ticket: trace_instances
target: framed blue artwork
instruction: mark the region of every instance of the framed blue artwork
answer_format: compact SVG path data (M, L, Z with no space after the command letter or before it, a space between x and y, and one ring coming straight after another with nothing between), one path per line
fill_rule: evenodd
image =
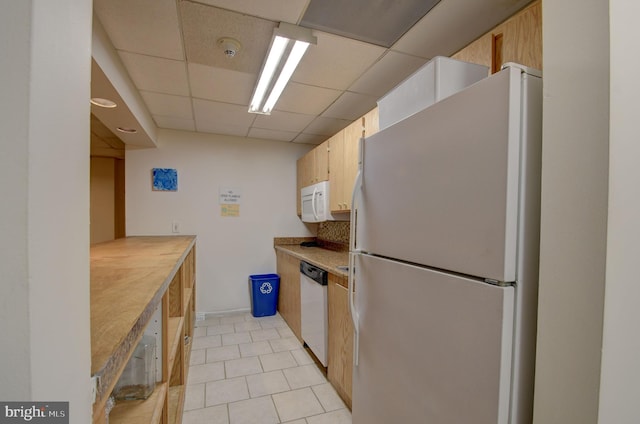
M177 170L170 168L152 168L152 191L177 191Z

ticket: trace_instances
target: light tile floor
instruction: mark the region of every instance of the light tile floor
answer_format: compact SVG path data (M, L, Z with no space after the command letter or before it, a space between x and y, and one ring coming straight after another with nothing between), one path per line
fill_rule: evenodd
M280 315L256 318L247 312L219 316L196 322L188 376L183 419L183 424L274 424L278 423L301 424L351 424L351 414L330 384L301 345Z

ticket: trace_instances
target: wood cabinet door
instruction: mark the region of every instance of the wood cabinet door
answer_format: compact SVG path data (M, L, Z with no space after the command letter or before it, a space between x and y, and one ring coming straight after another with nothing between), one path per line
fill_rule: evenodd
M301 189L304 185L305 161L301 158L297 160L296 165L297 180L296 187L296 212L298 216L301 216Z
M378 132L379 130L379 111L377 107L376 107L364 115L364 129L365 137L368 137Z
M321 144L313 150L315 155L314 166L314 183L316 183L329 180L329 140L327 140Z
M345 128L344 133L343 171L342 187L343 191L341 211L351 210L352 193L355 180L358 169L359 141L362 136L364 128L362 120L360 119Z
M330 196L330 208L332 212L340 211L344 196L343 184L344 174L344 132L340 131L329 139L329 166Z
M315 149L313 149L300 158L298 162L299 164L299 170L298 174L300 177L300 186L305 187L310 185L314 183L315 174Z
M277 265L277 272L280 277L280 283L278 305L278 310L280 314L289 326L298 339L302 342L301 329L301 312L300 289L300 261L296 258L280 251L276 251Z
M353 357L353 326L350 315L348 303L348 291L341 283L346 284L346 279L329 273L328 290L328 354L327 377L347 405L351 408L352 391Z
M488 66L494 72L498 71L504 63L513 62L537 69L542 69L542 8L540 0L536 0L524 9L453 55L452 58L464 61Z

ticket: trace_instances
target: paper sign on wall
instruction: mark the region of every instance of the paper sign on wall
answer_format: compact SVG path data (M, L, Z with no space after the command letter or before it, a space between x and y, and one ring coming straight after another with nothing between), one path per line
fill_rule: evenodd
M226 217L239 217L240 213L241 194L240 190L231 188L225 188L219 187L219 196L220 212L221 216Z
M219 204L241 204L241 191L237 189L229 188L224 188L220 187L219 190Z
M239 217L239 205L237 204L222 204L221 207L221 216L226 217Z

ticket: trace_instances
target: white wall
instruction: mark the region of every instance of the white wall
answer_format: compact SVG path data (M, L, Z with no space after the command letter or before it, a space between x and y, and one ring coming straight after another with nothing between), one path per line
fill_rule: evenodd
M296 160L314 146L307 145L165 130L159 130L157 149L126 150L126 211L127 235L171 234L172 221L179 222L181 234L197 234L197 293L196 310L200 312L219 312L249 308L248 275L277 272L272 238L280 236L311 236L308 227L300 221L296 214ZM151 168L176 168L178 173L178 192L151 191ZM228 187L241 191L240 217L222 217L218 201L219 187Z
M543 57L544 69L542 193L539 317L534 410L534 423L539 424L588 424L597 422L598 408L605 273L608 198L609 78L609 37L608 2L599 0L543 0Z
M32 0L4 2L0 20L0 93L0 126L3 138L0 148L1 199L0 208L0 279L0 400L70 401L70 423L85 424L91 421L89 280L89 118L91 31L92 2L88 0L61 0L56 2Z
M640 3L636 1L610 0L611 51L611 108L609 201L606 288L599 419L599 423L632 424L640 422L638 403L640 396L640 333L637 328L640 321L640 287L638 273L640 226L638 219L640 215L640 168L637 163L640 156L640 144L638 140L638 99L640 95L640 83L634 70L640 68L640 57L638 53L638 41L640 34L636 20L640 13Z

